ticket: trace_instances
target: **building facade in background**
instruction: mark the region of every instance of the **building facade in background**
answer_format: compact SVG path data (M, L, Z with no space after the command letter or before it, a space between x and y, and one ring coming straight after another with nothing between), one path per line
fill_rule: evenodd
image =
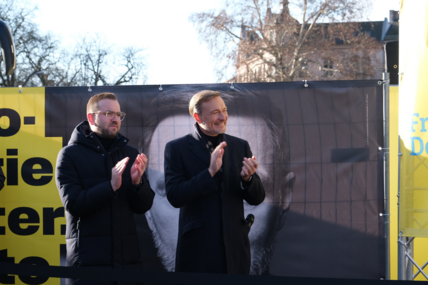
M290 15L287 0L282 2L281 13L272 13L271 8L267 9L263 24L260 28L250 30L242 23L239 48L236 65L236 76L228 81L241 83L252 82L271 82L313 80L357 80L380 79L386 68L385 44L391 40L391 34L396 33L398 38L398 15L397 11L390 11L390 17L384 21L362 22L332 23L301 24Z

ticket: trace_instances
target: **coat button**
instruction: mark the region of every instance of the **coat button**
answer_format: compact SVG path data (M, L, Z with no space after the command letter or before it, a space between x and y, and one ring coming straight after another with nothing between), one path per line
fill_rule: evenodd
M104 154L101 155L104 156Z
M97 146L98 150L100 147L101 146Z
M125 142L127 142L126 138L124 141Z

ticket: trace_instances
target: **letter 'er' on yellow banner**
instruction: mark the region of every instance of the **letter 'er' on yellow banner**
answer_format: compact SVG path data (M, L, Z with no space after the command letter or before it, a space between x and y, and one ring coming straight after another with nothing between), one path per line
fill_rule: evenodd
M57 155L62 146L62 138L45 137L45 88L23 88L20 94L18 88L0 88L0 164L6 177L5 186L0 192L0 262L9 262L19 264L29 263L33 264L60 265L61 245L65 243L64 233L65 229L65 223L64 212L55 183L55 167ZM28 276L0 275L0 283L7 284L60 284L60 279L40 276Z
M428 86L427 82L428 74L428 0L401 0L400 20L399 63L400 68L399 99L399 128L401 159L400 173L399 230L404 236L419 237L428 237Z

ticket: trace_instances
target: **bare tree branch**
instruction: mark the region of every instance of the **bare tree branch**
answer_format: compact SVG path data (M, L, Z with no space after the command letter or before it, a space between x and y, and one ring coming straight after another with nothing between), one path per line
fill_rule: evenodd
M377 56L381 49L380 43L374 38L364 33L361 24L355 20L363 19L371 3L369 0L277 0L273 1L265 0L225 0L225 5L218 13L211 11L193 14L188 18L196 27L201 41L207 44L216 63L216 71L219 81L232 80L243 82L266 81L287 81L298 80L311 76L311 80L330 79L353 79L359 77L375 77L381 64ZM358 67L356 72L355 63L350 63L350 55L357 55L361 58L372 58L371 62L362 70ZM275 14L272 7L281 7Z

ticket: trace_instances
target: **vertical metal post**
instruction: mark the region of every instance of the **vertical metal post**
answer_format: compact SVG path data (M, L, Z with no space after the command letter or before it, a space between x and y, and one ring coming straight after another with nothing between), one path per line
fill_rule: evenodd
M405 246L404 244L406 239L402 236L402 232L399 232L398 236L398 240L397 267L397 279L400 280L405 280ZM400 189L401 177L400 179L401 171L401 155L402 157L401 148L401 140L399 135L398 140L398 192L397 196L398 198L397 209L397 220L398 229L399 231L399 226L400 206Z
M387 215L383 215L384 219L385 227L385 275L386 280L390 280L390 213L389 200L390 202L389 193L389 133L389 97L390 77L389 73L384 72L382 75L383 83L383 118L384 140L384 156L383 154L384 162L384 212Z
M405 253L406 249L405 245L406 239L405 237L401 236L401 232L398 239L398 268L397 275L398 273L397 279L400 280L406 280L405 271L406 266L405 261L406 260Z
M414 266L410 259L406 256L406 280L413 280L413 270ZM413 251L414 240L413 238L413 241L411 241L409 242L406 250L409 255L413 258L413 254L414 250ZM408 242L410 239L411 238L407 238Z

